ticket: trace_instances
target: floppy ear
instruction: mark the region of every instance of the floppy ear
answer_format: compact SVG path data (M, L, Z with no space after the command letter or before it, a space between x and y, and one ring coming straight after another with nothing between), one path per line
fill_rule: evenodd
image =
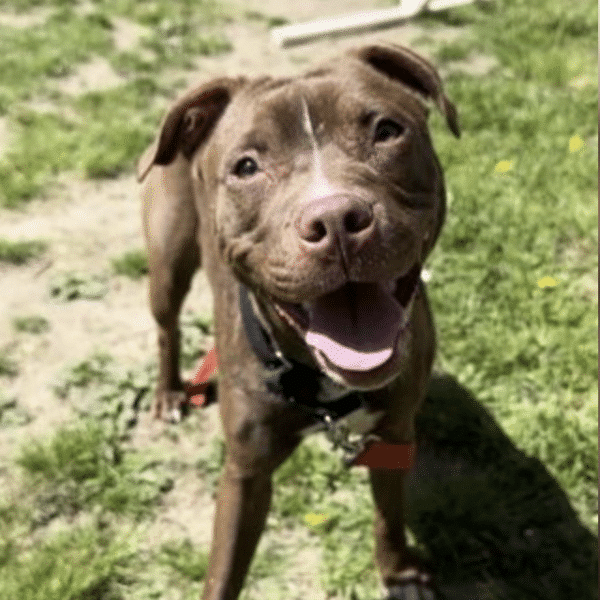
M426 60L411 50L403 46L391 45L370 45L350 52L356 57L365 62L378 71L403 84L420 95L434 102L445 117L448 127L456 137L460 136L457 111L453 103L445 96L441 79L435 68Z
M171 163L180 151L189 159L199 146L208 136L234 94L245 82L245 78L220 78L190 90L177 100L171 107L164 118L156 139L144 153L138 162L137 171L138 181L143 181L153 165L167 165Z

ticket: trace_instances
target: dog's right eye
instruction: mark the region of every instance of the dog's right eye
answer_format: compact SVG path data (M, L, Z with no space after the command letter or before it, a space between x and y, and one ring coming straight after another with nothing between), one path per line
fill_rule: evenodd
M250 177L256 174L259 170L258 164L253 158L249 157L244 157L238 161L235 165L233 170L233 174L241 178Z

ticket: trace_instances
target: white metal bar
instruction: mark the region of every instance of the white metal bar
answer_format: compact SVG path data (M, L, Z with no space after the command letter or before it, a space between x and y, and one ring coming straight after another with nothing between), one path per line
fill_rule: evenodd
M289 25L273 29L271 36L274 43L283 47L308 41L330 34L358 32L399 23L411 17L424 10L431 11L443 10L452 7L471 3L475 0L413 0L405 1L397 7L386 9L367 11L363 11L353 14L297 24Z

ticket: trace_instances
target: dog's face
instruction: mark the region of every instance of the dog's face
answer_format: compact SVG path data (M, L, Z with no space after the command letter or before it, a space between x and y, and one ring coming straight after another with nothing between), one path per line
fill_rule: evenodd
M219 105L220 114L206 140L190 154L201 218L212 214L219 255L254 293L265 315L279 333L301 339L320 368L340 384L361 389L379 388L397 374L409 344L411 305L417 291L421 268L439 233L445 212L443 177L428 134L426 97L432 97L445 113L450 127L457 133L455 110L443 95L437 74L426 62L405 50L375 47L362 49L303 76L285 80L264 79L237 83L224 106Z

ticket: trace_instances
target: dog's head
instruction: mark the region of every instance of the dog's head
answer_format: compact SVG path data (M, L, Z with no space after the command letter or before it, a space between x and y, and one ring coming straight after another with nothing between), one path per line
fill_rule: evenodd
M439 75L428 62L404 47L374 45L358 49L301 76L287 79L217 79L186 94L169 110L156 141L139 163L140 178L154 165L168 165L180 152L189 159L203 230L215 238L215 252L254 293L262 312L280 336L301 342L321 369L340 384L363 389L380 387L396 375L410 339L410 314L424 261L436 241L445 215L444 179L427 130L428 103L432 102L441 110L452 133L459 135L456 110L443 92Z

